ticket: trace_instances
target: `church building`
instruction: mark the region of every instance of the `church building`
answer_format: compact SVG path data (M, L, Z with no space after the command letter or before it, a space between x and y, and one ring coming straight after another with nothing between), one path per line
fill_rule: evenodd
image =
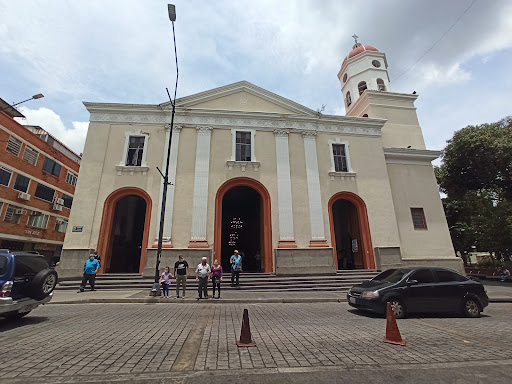
M431 163L441 152L426 149L414 104L418 95L391 92L386 55L375 48L356 43L342 63L338 76L347 116L325 115L245 81L239 82L177 99L170 152L170 182L166 202L161 266L172 265L180 253L194 266L204 255L212 262L216 258L226 269L235 248L243 255L243 272L262 272L278 274L326 274L349 269L384 269L401 266L440 266L462 271L462 261L455 256ZM78 276L90 250L97 249L102 260L100 273L139 273L149 276L154 275L162 197L163 180L157 168L165 169L171 125L171 104L148 105L84 102L90 114L90 123L59 270L60 276Z

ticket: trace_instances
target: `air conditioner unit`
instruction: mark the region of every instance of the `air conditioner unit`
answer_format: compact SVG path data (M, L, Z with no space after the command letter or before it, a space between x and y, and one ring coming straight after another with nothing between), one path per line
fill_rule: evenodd
M23 215L27 214L27 211L23 209L19 208L18 208L14 210L14 214L17 215Z
M60 198L55 198L54 201L54 203L62 206L63 204L64 206L64 200Z
M58 211L62 211L63 209L63 205L57 204L59 203L54 203L53 205L53 209Z
M30 194L22 192L19 192L18 197L19 199L24 200L30 200L31 196Z

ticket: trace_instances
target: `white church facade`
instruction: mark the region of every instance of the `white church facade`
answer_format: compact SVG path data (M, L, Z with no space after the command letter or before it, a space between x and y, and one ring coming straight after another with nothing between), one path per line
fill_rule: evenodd
M181 253L192 265L205 255L210 260L217 259L226 267L235 248L244 255L244 271L290 274L334 273L338 269L385 269L398 266L426 265L445 266L462 272L462 262L455 257L431 162L441 154L426 148L414 105L417 95L391 93L385 54L372 47L356 44L344 61L338 75L347 112L346 116L325 115L244 81L177 99L170 154L170 185L167 193L161 266L171 265ZM90 123L73 205L59 268L61 276L77 276L90 249L97 249L102 260L100 273L109 272L154 274L162 192L162 178L157 168L165 169L172 108L170 104L146 105L95 103L85 103L90 114Z

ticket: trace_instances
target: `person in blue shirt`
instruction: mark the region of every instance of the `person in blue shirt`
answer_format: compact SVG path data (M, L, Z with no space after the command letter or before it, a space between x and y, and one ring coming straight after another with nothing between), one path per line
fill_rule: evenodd
M83 269L84 271L82 281L80 287L79 292L84 292L87 281L88 281L91 287L91 291L94 291L95 281L96 274L100 267L99 261L95 258L95 254L91 252L89 259L85 263Z
M238 250L234 250L234 254L232 255L230 259L231 269L231 287L235 286L235 277L236 279L236 286L239 287L239 275L242 270L242 258L240 254L239 256Z

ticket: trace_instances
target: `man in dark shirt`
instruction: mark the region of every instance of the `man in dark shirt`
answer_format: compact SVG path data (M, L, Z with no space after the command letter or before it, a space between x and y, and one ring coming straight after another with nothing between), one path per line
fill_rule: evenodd
M174 267L174 275L176 278L176 297L174 298L179 298L179 292L180 284L182 287L182 298L185 299L186 289L186 284L187 276L190 275L190 271L188 263L184 259L182 255L179 255L179 258Z

